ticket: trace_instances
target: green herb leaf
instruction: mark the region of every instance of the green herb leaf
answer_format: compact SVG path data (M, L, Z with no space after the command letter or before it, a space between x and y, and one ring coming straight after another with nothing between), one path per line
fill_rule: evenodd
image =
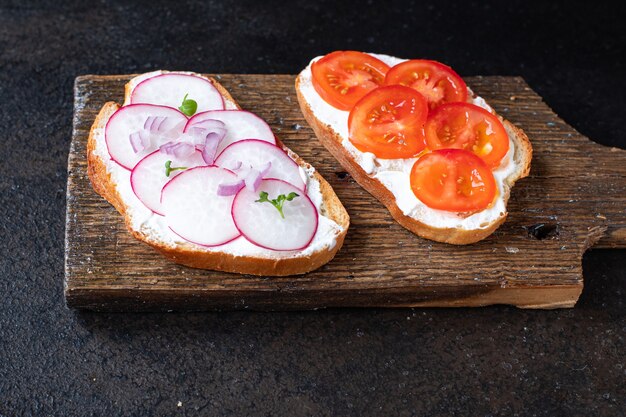
M269 195L266 191L261 191L259 195L260 198L254 202L267 202L271 204L276 208L283 219L285 218L283 211L283 206L285 201L291 201L295 198L299 196L297 193L293 192L290 193L286 196L283 194L278 195L276 199L268 199Z
M187 167L171 167L172 160L169 160L165 162L165 173L166 177L169 177L172 171L181 170L185 170L189 168Z
M259 196L260 198L261 199L254 201L257 202L269 202L268 197L268 193L264 191L261 191Z
M188 95L188 92L183 99L181 106L177 108L182 112L182 113L189 117L193 116L196 112L198 106L196 101L192 99L187 99Z

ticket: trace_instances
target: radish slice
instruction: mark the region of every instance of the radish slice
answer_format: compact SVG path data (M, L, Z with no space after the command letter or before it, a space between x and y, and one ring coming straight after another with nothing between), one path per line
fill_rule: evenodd
M163 214L161 203L161 192L166 183L183 172L182 170L175 170L171 171L169 177L166 176L165 165L168 160L171 161L171 167L186 167L190 168L205 165L201 155L200 151L195 151L191 156L180 158L159 151L155 151L144 158L135 166L131 173L130 181L132 189L135 194L143 204L157 214Z
M169 182L163 187L161 198L163 212L167 223L173 232L193 243L206 246L217 246L228 242L238 237L240 233L234 223L231 212L234 196L218 196L217 192L219 184L237 181L237 176L230 171L214 166L208 167L197 167L185 171Z
M195 75L175 73L165 73L147 79L139 83L132 92L130 102L133 104L142 103L162 105L177 108L181 105L185 96L189 99L195 100L198 106L196 112L204 112L210 110L219 110L224 109L224 102L222 96L214 85L208 80Z
M245 139L253 138L273 144L277 143L270 128L265 121L256 115L247 111L235 110L223 110L221 111L211 111L195 114L187 123L184 130L186 132L195 125L207 120L219 120L225 124L226 134L219 144L216 155L219 155L226 147L235 142Z
M252 167L259 170L266 166L268 162L272 162L269 170L265 173L264 177L281 179L293 185L301 190L305 190L305 184L300 174L299 165L293 160L280 148L270 143L255 139L247 139L232 144L221 153L215 162L216 165L227 168L234 167L241 161L242 168Z
M233 218L238 229L248 240L258 246L268 249L282 251L296 250L303 249L309 245L315 235L318 225L318 214L316 208L307 195L303 191L284 181L275 179L269 179L261 182L258 192L253 192L246 187L241 190L236 196L232 208ZM299 195L291 201L285 201L282 208L284 216L283 219L278 210L268 202L258 202L261 192L267 192L270 200L275 199L281 194L286 196L293 192Z
M173 108L148 104L138 104L121 107L110 117L105 129L105 139L108 151L112 159L125 168L131 169L144 157L155 150L161 145L181 135L182 127L186 120L185 115ZM149 117L166 117L162 124L161 132L149 132L144 130L144 125ZM147 136L147 140L142 142L142 147L137 148L138 152L133 149L130 136L140 131Z

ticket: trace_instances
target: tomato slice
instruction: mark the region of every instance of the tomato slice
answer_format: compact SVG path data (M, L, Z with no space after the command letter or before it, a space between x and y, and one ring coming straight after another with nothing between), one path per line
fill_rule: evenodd
M426 141L429 148L433 150L447 148L464 149L472 152L481 158L492 168L499 166L500 162L509 150L509 140L506 130L498 118L488 111L478 106L468 103L448 103L440 106L429 115L425 128Z
M409 60L396 65L388 71L385 80L385 85L393 85L397 84L411 87L421 93L427 100L431 109L447 102L465 102L467 99L467 86L461 77L449 67L436 61L426 60Z
M373 56L364 53L353 51L336 51L325 56L312 64L312 83L318 94L329 104L341 110L350 111L356 102L366 94L384 83L385 75L389 69L388 65Z
M427 103L423 96L411 88L400 86L387 86L375 89L359 100L350 113L348 119L349 139L356 148L363 152L372 152L377 158L388 159L397 159L414 157L425 148L425 144L423 128L428 115L428 108Z
M417 198L430 208L459 213L464 213L480 211L488 207L494 199L496 194L496 183L491 170L482 160L472 153L464 150L454 149L446 149L429 152L416 161L412 169L410 177L411 189Z

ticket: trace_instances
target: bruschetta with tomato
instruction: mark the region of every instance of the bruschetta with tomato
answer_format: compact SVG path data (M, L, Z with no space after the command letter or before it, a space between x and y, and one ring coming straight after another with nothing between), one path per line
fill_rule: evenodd
M452 244L470 244L486 238L505 221L510 191L515 182L529 174L532 155L531 142L523 131L498 115L483 99L472 92L461 77L451 68L436 61L420 59L405 60L389 56L351 51L337 51L314 59L296 78L296 90L302 112L318 138L357 182L385 205L392 215L403 227L424 238Z

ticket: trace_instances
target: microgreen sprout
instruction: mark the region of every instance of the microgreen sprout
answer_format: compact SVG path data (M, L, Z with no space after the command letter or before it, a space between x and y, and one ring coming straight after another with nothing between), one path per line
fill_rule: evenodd
M260 199L254 202L267 202L273 205L278 211L283 219L285 218L283 211L283 206L285 201L291 201L295 198L299 196L296 192L292 192L287 195L282 194L278 195L276 199L268 199L269 195L266 191L261 191L259 195Z
M177 108L184 114L189 117L193 116L196 113L198 105L196 101L191 99L188 99L188 92L184 97L181 106Z
M189 168L187 167L172 167L171 165L172 161L170 160L169 160L165 162L165 173L166 177L169 177L172 171L181 170L185 170Z

